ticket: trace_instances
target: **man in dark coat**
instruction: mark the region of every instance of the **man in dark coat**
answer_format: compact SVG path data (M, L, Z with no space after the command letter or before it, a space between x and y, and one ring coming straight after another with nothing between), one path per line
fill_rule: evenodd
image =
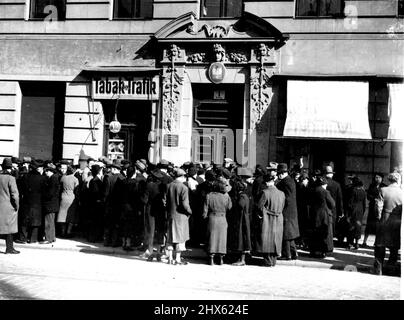
M335 206L332 212L333 214L333 221L332 219L333 227L333 234L338 236L339 231L335 228L337 218L342 217L344 214L343 196L342 191L341 185L337 181L333 180L334 172L332 166L326 166L324 170L325 177L327 181L327 189L330 193L335 203ZM339 238L339 244L342 245L341 236Z
M281 255L284 224L283 219L283 212L285 204L285 194L279 190L275 186L274 176L267 173L264 177L267 187L262 193L258 206L260 211L260 218L262 219L261 226L260 246L259 251L263 254L264 262L264 266L272 267L276 265L277 256Z
M56 171L56 168L47 167L44 171L47 178L44 185L43 202L43 224L44 228L45 240L39 243L44 244L48 244L56 241L55 232L55 216L59 209L60 185L59 180L57 175L55 175Z
M174 171L175 179L168 187L167 196L168 224L167 249L168 253L168 264L185 264L181 260L181 252L186 250L185 243L189 238L189 217L192 213L189 203L188 187L184 185L185 179L185 171L179 168ZM173 260L173 251L175 251L175 260Z
M310 222L312 231L309 242L309 248L311 257L324 258L328 252L333 252L333 241L332 218L332 210L335 206L335 203L329 191L327 189L327 180L323 177L318 177L312 193L310 211Z
M378 208L376 231L375 250L374 254L375 256L374 269L376 275L381 275L386 251L386 246L390 251L389 264L395 264L398 259L398 253L401 243L400 238L401 224L403 192L400 186L400 182L401 178L399 173L391 173L388 177L389 186L381 188L380 195L377 200Z
M104 177L103 182L103 202L105 205L104 240L104 246L109 246L118 247L121 245L118 232L119 232L119 220L120 216L119 209L120 208L119 201L119 195L115 187L116 183L118 179L122 180L126 178L120 173L121 166L116 163L111 165L111 174Z
M267 187L263 179L264 175L266 174L266 170L261 165L257 165L255 169L254 178L252 185L252 218L251 225L252 247L254 251L258 251L260 244L260 232L261 234L260 222L257 218L259 214L258 204L262 191Z
M104 200L102 174L101 168L97 163L91 166L91 178L88 183L87 194L88 199L86 199L88 211L87 215L88 219L88 232L87 236L89 242L96 242L102 239L103 233L103 221L105 210L104 204L103 200Z
M280 163L277 168L279 180L280 180L276 185L279 190L284 192L286 200L285 201L285 206L283 211L284 225L283 234L282 255L281 260L286 260L297 259L297 255L298 256L294 240L299 237L298 215L297 211L296 194L296 184L293 178L290 177L288 173L288 168L286 163Z
M12 164L10 158L6 158L3 160L2 167L3 170L0 174L0 235L6 235L6 254L16 254L21 253L13 248L13 234L17 233L18 229L18 222L17 224L18 217L19 199L19 195L15 178L11 174L12 168Z
M24 202L23 202L26 221L28 229L27 232L27 243L42 241L42 235L40 235L38 231L42 224L43 193L44 192L46 179L42 174L44 165L42 161L38 160L32 160L30 168L30 172L26 176L23 183L23 195Z

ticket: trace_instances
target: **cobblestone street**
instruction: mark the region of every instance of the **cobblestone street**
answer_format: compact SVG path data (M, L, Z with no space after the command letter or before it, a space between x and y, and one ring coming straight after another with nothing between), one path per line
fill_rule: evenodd
M189 299L193 300L202 299L245 300L280 299L400 299L400 277L378 276L362 272L349 272L327 268L304 267L283 262L274 268L266 268L253 265L242 267L227 265L213 267L206 265L204 260L196 260L186 266L173 266L162 263L148 262L135 255L114 255L88 250L81 251L30 248L25 246L17 248L22 252L18 255L10 255L0 254L0 299L53 299L57 300L82 299L164 299Z

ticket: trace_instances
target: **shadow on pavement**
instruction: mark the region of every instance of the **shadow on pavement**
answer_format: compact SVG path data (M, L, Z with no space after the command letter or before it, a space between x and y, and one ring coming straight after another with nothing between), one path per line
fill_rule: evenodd
M0 301L1 299L8 300L39 300L36 298L31 297L29 293L28 292L13 285L3 280L0 280Z

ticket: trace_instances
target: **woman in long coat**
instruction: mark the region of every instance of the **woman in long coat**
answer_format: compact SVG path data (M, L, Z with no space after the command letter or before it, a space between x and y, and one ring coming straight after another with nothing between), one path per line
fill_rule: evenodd
M348 236L348 244L350 248L353 244L355 249L358 249L358 242L361 237L361 230L364 213L366 209L366 193L363 187L363 183L358 177L354 177L352 181L352 185L349 189L347 193L347 208L346 213L350 226L350 230Z
M78 192L79 182L77 178L73 175L73 170L69 165L66 169L66 174L62 176L60 181L61 187L61 199L59 211L57 218L57 222L60 226L61 232L61 237L65 237L70 236L73 225L75 221L77 212Z
M282 249L283 234L284 224L283 211L285 204L285 194L274 186L274 176L268 174L264 176L264 180L267 184L267 188L263 190L260 199L258 203L258 207L260 211L261 225L261 231L260 244L257 251L263 254L265 266L275 266L277 257L281 255Z
M17 187L16 180L11 174L12 164L10 159L6 158L3 161L2 166L3 170L0 174L0 235L6 235L6 253L12 254L16 254L21 253L13 248L13 234L18 233L18 223L19 195Z
M101 169L99 165L93 165L91 168L92 178L89 182L88 186L88 190L87 194L88 198L86 201L88 202L88 220L89 224L88 233L88 242L97 242L102 240L103 232L104 209L103 196L103 189L102 176Z
M214 265L214 257L217 253L220 257L220 265L223 265L223 257L227 251L227 228L228 226L226 216L227 212L232 208L232 202L229 196L226 192L226 184L219 182L214 185L213 192L208 194L205 201L203 217L208 219L208 252L210 256L210 265Z
M324 258L328 252L333 252L333 226L332 219L333 215L332 210L335 206L335 202L327 189L326 191L327 181L324 177L319 177L317 180L317 186L314 190L312 195L311 212L311 225L313 230L309 246L311 256L316 257Z

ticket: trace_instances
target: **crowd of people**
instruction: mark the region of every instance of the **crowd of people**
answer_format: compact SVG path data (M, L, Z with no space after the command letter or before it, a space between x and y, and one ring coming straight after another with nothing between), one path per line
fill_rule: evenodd
M155 165L143 159L132 162L123 159L112 161L103 156L97 160L88 158L84 167L74 166L68 161L53 162L25 157L21 160L13 157L3 159L0 177L0 234L6 239L6 253L18 254L12 243L33 243L50 244L56 241L56 237L67 238L80 234L86 237L89 242L102 242L104 246L122 247L126 251L141 250L144 258L181 265L187 263L181 255L188 246L202 246L206 249L209 264L223 264L225 255L228 262L239 266L247 264L252 254L261 254L264 266L275 266L278 259L289 260L298 259L298 248L308 251L312 257L324 258L334 250L334 237L338 246L346 246L350 249L358 249L361 236L363 218L369 201L364 241L362 245L366 246L369 234L376 234L375 251L375 266L377 273L381 273L386 247L390 249L389 263L396 263L400 246L400 231L402 203L401 176L396 171L387 176L388 186L383 183L383 176L380 172L366 191L360 178L352 175L349 185L343 187L333 179L334 171L332 166L327 166L310 174L299 167L289 168L286 163L271 162L265 167L257 165L254 171L240 166L231 159L226 158L222 165L185 163L178 168L164 159Z

